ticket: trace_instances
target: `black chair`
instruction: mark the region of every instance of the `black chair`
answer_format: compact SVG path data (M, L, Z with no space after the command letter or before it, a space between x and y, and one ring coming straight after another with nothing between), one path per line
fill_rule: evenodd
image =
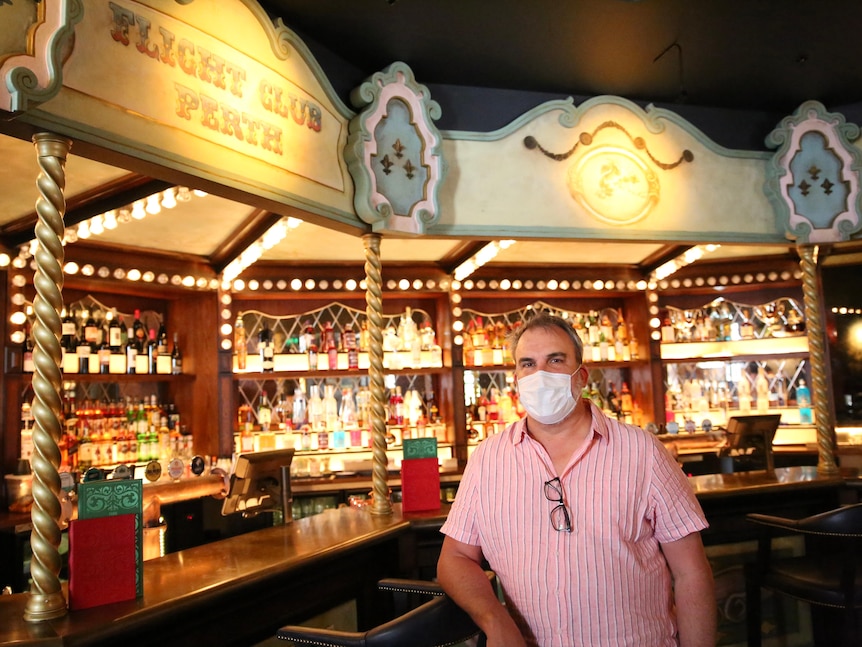
M455 645L477 637L477 646L485 645L484 636L469 616L448 597L436 583L424 581L397 579L385 579L378 582L378 589L395 593L395 610L399 614L396 618L364 632L350 632L290 625L281 628L277 633L278 638L298 646L335 647L440 647ZM418 596L431 599L411 609L411 602ZM489 572L489 578L495 585L495 575Z
M746 605L748 646L761 646L761 587L818 606L843 610L842 627L843 644L859 647L860 643L858 613L862 606L862 504L855 504L796 520L756 513L748 514L746 520L766 527L758 539L757 561L746 565ZM772 537L778 533L804 535L806 540L806 555L797 557L777 557L772 554Z

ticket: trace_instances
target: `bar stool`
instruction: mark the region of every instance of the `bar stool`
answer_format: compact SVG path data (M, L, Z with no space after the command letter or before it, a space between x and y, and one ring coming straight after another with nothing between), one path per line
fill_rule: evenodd
M843 637L845 645L860 646L858 612L862 607L862 504L855 504L796 520L756 513L746 515L747 521L764 526L765 530L758 538L758 552L756 563L746 564L746 605L748 646L755 647L761 646L761 587L814 605L843 610ZM779 558L772 555L772 537L779 532L806 536L806 556Z
M378 589L395 594L395 610L400 614L396 618L364 632L350 632L290 625L281 628L276 634L278 638L296 646L337 647L440 647L456 645L475 638L477 647L485 645L484 636L469 616L448 597L435 582L398 579L385 579L378 582ZM417 607L409 608L411 602L416 596L432 598ZM487 572L494 587L496 579L494 573Z

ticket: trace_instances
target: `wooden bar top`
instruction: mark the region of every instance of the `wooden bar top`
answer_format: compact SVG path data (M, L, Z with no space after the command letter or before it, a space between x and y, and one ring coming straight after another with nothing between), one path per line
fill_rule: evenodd
M796 467L776 468L772 474L763 470L722 474L710 474L688 477L690 482L699 500L767 493L779 490L783 492L799 489L809 489L823 487L837 487L843 484L842 475L826 476L819 475L815 466L798 466Z
M61 645L106 644L110 640L133 638L136 642L146 635L163 645L172 642L151 634L150 626L186 622L206 608L221 608L223 614L232 615L233 602L303 569L314 569L319 563L394 537L408 529L410 522L403 517L397 506L393 515L373 515L365 509L347 508L332 510L282 526L268 528L171 554L144 563L144 598L69 613L61 619L29 624L22 619L28 594L0 596L0 645Z

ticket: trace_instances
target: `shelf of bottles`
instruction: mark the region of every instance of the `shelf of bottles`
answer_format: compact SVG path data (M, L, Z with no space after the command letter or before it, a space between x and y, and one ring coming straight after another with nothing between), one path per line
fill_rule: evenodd
M165 382L189 379L182 372L182 355L176 333L170 348L163 315L151 310L123 313L89 296L66 305L61 313L62 424L63 432L59 443L61 452L61 471L82 471L90 467L111 467L120 464L144 464L151 460L167 461L175 457L190 458L192 454L191 436L174 403L165 402L161 386ZM32 402L34 395L31 380L22 382L20 427L21 441L20 461L27 462L32 456ZM21 355L21 368L24 375L33 373L31 332L33 320L32 304L25 304L27 319Z
M588 383L582 396L589 398L607 413L640 424L640 408L630 395L626 367L640 359L640 350L632 327L626 323L622 308L610 308L577 312L538 301L523 308L501 313L487 313L464 307L462 319L467 321L463 331L464 381L468 442L476 443L522 417L524 412L519 402L514 384L514 367L509 345L510 335L537 312L544 311L567 319L582 340L584 351L584 364L588 370Z
M66 305L61 312L61 369L64 375L109 376L101 379L114 380L123 375L181 375L183 359L177 332L174 331L172 344L165 326L163 314L150 310L135 310L130 313L124 313L106 305L89 295L83 299ZM25 308L27 320L21 355L23 373L33 373L32 351L33 345L31 335L34 318L32 304L26 303Z
M238 374L257 373L321 373L333 371L366 372L369 366L368 348L370 343L365 311L337 302L298 315L274 316L254 310L241 311L234 326L235 335L234 372ZM438 369L443 367L442 353L428 313L423 310L407 308L403 313L383 316L384 328L383 340L384 368L394 371L405 370Z
M695 357L727 358L749 356L807 354L808 348L802 305L791 298L781 298L764 304L756 305L740 303L720 297L700 307L689 309L667 307L661 323L661 356L663 360L674 360Z
M370 469L371 449L371 400L367 372L369 343L365 312L337 302L310 312L278 317L251 310L240 312L235 325L234 371L238 395L235 449L238 453L293 447L297 453L293 467L296 476L312 476ZM450 432L440 417L434 390L434 374L443 371L442 354L427 311L410 307L398 314L384 316L384 357L388 448L397 455L405 438L436 437L442 458L451 458Z
M661 326L661 354L665 371L665 422L676 422L683 428L702 430L712 425L724 425L730 416L763 413L781 413L783 424L808 425L813 423L808 370L808 345L801 305L791 298L783 298L763 304L743 304L720 297L698 308L686 309L668 307Z
M510 335L537 312L544 311L569 320L583 342L584 363L611 365L636 361L640 358L640 349L631 325L626 323L621 308L608 308L579 312L562 309L542 301L538 301L525 307L501 313L485 313L469 308L463 308L461 316L464 366L471 368L491 366L511 366L513 361L508 342Z

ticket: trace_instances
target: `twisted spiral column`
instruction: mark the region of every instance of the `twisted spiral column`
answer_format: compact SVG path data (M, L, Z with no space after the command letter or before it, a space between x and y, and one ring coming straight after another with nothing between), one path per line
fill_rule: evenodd
M375 233L363 235L365 251L366 297L366 313L369 335L369 383L371 399L372 440L373 446L372 479L373 500L370 513L382 515L393 513L389 495L386 444L386 420L384 399L385 391L383 357L382 277L381 272L380 249L381 236Z
M63 216L65 212L65 163L72 141L49 133L39 133L33 136L40 172L36 182L40 196L36 201L37 221L35 232L39 244L35 257L36 262L33 336L35 340L33 357L35 366L32 384L34 395L32 411L35 422L33 431L34 451L32 458L33 476L32 494L34 501L31 513L32 584L24 615L26 621L36 622L58 618L66 615L67 609L59 578L61 563L58 549L61 541L59 492L61 488L58 471L61 457L58 445L61 434L61 398L60 345L64 250L61 242L64 230Z
M817 260L819 249L817 245L799 245L798 249L802 274L803 297L811 367L813 404L814 406L819 458L817 468L819 473L827 475L837 474L839 470L835 461L835 447L834 436L828 401L826 357L826 339L820 309L819 282L817 276Z

